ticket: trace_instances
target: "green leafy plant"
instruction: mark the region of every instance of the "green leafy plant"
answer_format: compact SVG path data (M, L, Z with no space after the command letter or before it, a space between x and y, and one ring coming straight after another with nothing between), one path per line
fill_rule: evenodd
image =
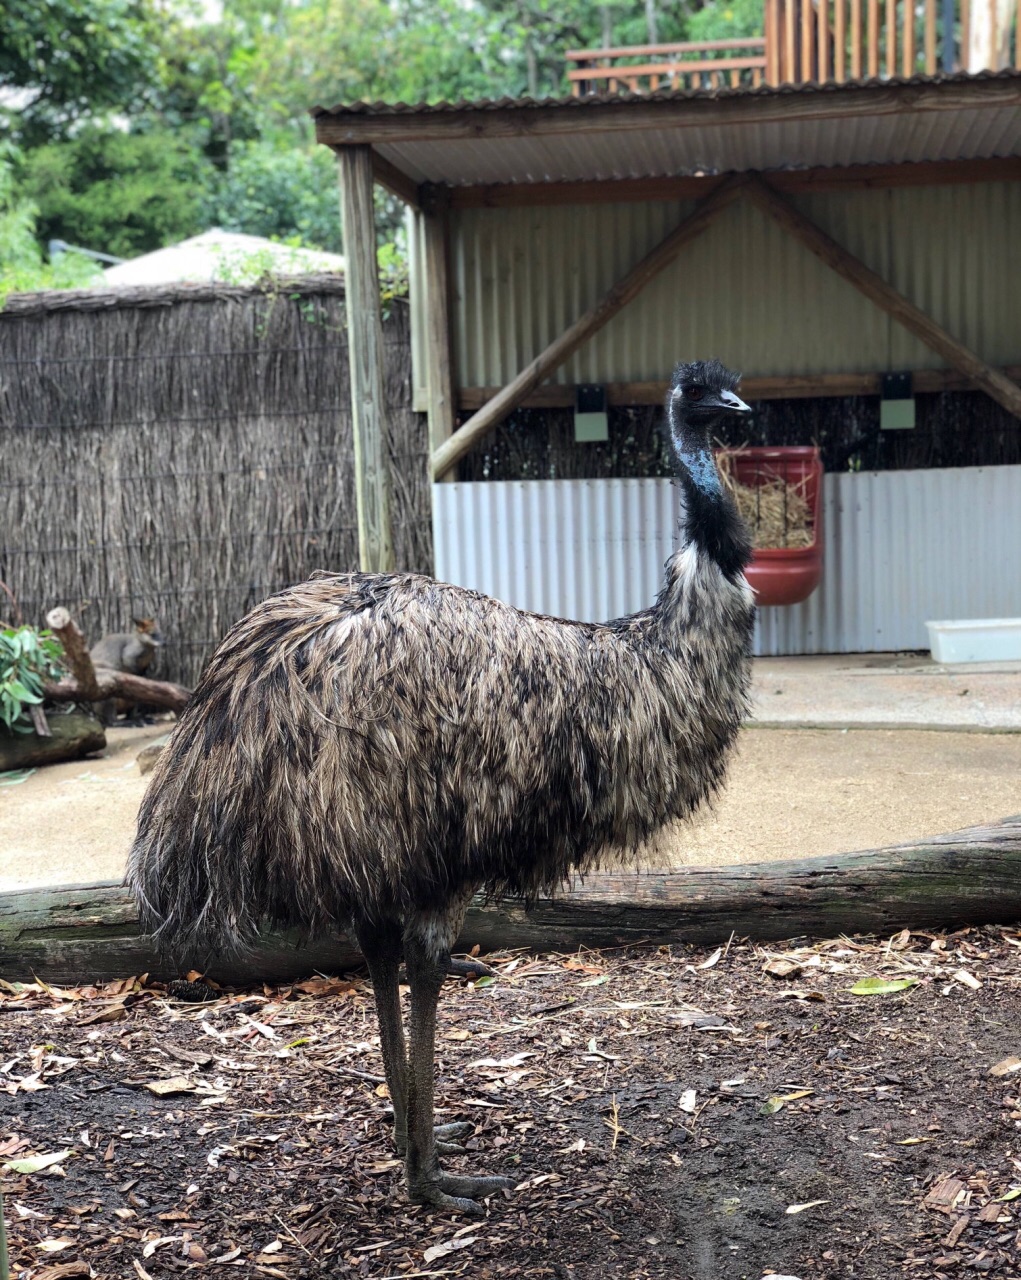
M30 627L0 629L0 722L9 733L32 731L32 726L24 708L42 703L44 679L59 674L62 649L58 640L49 631L39 631Z

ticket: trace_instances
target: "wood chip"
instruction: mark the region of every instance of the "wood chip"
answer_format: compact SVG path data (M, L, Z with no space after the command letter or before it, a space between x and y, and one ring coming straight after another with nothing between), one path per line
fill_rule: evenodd
M1011 1056L1002 1060L989 1069L989 1075L996 1077L1002 1077L1021 1070L1021 1058Z
M945 1246L952 1249L957 1243L963 1233L969 1225L970 1221L969 1215L965 1214L958 1218L943 1242Z
M952 1213L959 1200L966 1194L967 1188L965 1183L959 1179L951 1176L945 1176L936 1182L923 1201L924 1206L936 1210L947 1213Z

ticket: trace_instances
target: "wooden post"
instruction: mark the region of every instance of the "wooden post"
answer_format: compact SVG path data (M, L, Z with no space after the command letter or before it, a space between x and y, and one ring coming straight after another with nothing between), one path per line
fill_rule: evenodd
M766 83L776 88L781 82L780 71L781 53L780 0L767 0L764 18L765 25Z
M428 187L422 191L424 241L423 264L425 304L425 337L427 368L429 438L431 452L435 451L453 435L455 428L455 402L451 344L449 259L449 192L446 188Z
M390 513L389 463L384 435L383 342L380 313L373 203L373 156L368 144L337 148L344 249L346 263L345 290L354 445L355 479L360 567L364 572L387 572L395 566Z
M785 229L842 277L940 355L1015 416L1021 419L1021 387L982 359L954 337L814 223L789 200L760 178L755 178L747 188L748 196Z
M707 229L738 195L747 180L746 176L739 175L724 180L696 208L597 302L528 364L513 380L482 407L443 444L432 455L433 477L439 479L494 426L511 412L582 344L617 314L653 279L674 260L684 246Z

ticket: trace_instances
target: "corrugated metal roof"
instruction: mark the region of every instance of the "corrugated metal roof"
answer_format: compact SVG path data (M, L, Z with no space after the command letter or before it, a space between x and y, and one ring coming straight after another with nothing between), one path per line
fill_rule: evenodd
M991 74L817 85L607 94L539 100L523 99L427 104L358 103L313 111L320 140L339 145L365 141L415 181L463 185L621 179L738 171L981 158L1021 154L1021 74L1009 71Z

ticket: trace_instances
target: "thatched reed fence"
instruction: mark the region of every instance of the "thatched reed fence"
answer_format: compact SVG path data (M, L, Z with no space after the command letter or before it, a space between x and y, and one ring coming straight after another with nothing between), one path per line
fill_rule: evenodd
M349 570L358 564L343 284L335 277L316 275L252 287L186 286L40 294L9 298L0 315L0 578L16 596L26 622L40 624L48 608L68 606L91 642L107 631L130 629L133 615L156 616L168 641L158 674L191 685L226 628L256 602L317 569ZM429 572L432 560L426 428L411 408L408 309L398 301L384 323L385 367L397 566ZM0 619L12 617L12 607L0 593Z

